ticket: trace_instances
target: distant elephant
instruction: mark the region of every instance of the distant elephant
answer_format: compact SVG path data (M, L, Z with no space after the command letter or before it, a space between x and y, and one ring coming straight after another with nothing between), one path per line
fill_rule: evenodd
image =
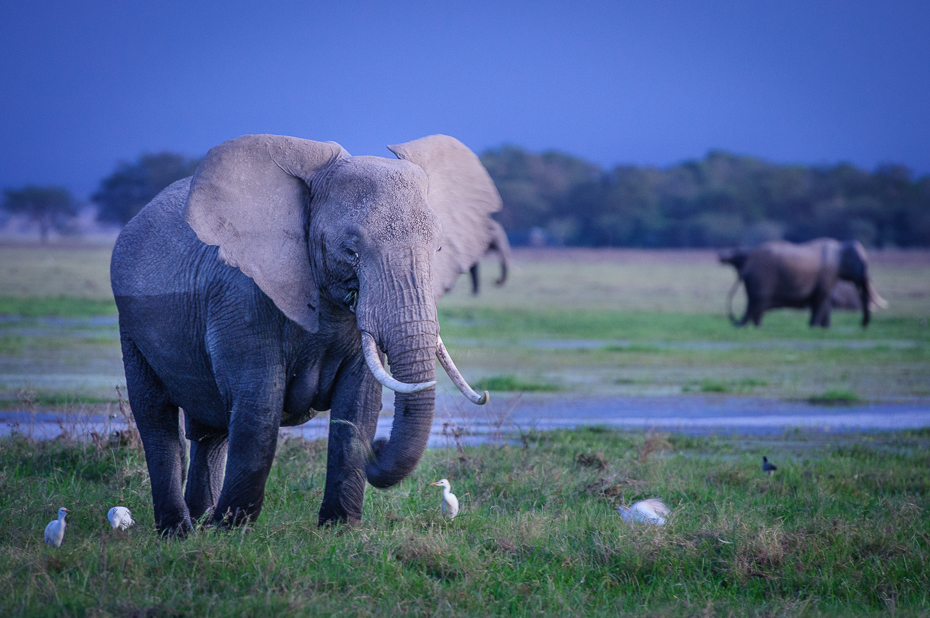
M366 480L381 489L398 483L415 468L428 442L435 404L435 357L457 385L476 404L488 400L470 389L456 369L440 339L436 303L443 290L484 252L486 220L502 206L498 192L475 154L452 137L436 135L388 148L399 158L350 156L339 144L272 135L248 135L212 148L192 177L171 184L126 225L115 244L111 266L129 400L143 442L152 488L156 527L165 533L184 534L201 516L226 525L255 520L261 511L266 481L274 458L279 427L302 424L321 411L330 410L327 474L318 523L360 520ZM390 439L372 442L381 406L382 385L396 391L394 421ZM183 436L179 436L179 407L184 410L186 438L190 440L190 468L183 488ZM385 352L394 377L383 367Z
M719 255L720 262L732 264L738 270L738 277L727 297L727 314L735 325L742 326L750 320L759 327L764 311L786 307L811 308L810 326L830 326L831 294L838 280L852 281L859 293L862 304L863 317L862 326L868 326L872 304L878 296L874 293L869 277L867 256L863 247L858 241L841 242L827 238L821 238L801 244L779 241L766 242L749 251L734 250L723 252ZM741 320L737 321L732 312L732 297L742 281L747 291L747 309Z
M499 286L503 285L506 281L510 267L511 251L506 232L501 224L492 219L488 219L488 223L490 235L490 240L485 252L485 255L495 252L499 255L501 272L500 277L495 281L495 285ZM479 260L472 264L469 270L472 286L472 295L478 295L480 291Z
M843 280L839 280L833 289L830 296L831 306L834 310L861 311L862 305L860 294L853 283ZM872 290L872 298L870 302L870 310L873 312L879 309L884 309L888 307L888 302L878 294L873 285Z

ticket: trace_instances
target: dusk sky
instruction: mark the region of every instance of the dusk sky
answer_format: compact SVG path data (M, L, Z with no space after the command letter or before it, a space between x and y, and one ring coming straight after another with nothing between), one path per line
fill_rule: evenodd
M666 2L662 1L488 2L410 1L342 2L63 1L0 1L0 189L33 184L59 184L86 198L121 160L132 161L145 152L172 151L198 157L218 143L247 133L273 133L341 143L350 153L392 156L385 146L435 133L454 135L477 152L509 143L537 151L557 149L608 167L618 164L667 166L720 149L782 163L825 164L848 162L869 170L882 163L903 163L920 175L930 174L930 8L928 0L815 0Z

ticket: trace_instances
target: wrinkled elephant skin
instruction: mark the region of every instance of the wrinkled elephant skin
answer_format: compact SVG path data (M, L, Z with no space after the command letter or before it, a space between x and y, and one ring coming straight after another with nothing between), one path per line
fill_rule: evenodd
M490 178L474 154L454 138L436 135L391 147L399 158L351 156L338 144L271 135L249 135L213 147L192 177L176 182L162 192L123 229L114 248L111 269L130 404L142 438L151 481L156 526L165 533L185 534L201 517L226 526L256 519L260 512L280 426L297 425L328 409L331 415L326 480L319 523L360 520L366 481L383 488L398 483L415 468L427 443L435 404L434 380L438 338L437 299L483 250L480 237L501 201ZM382 385L369 368L382 366L386 354L393 374L389 386L395 389L395 420L389 440L372 443L381 404ZM190 440L189 473L184 487L185 440ZM444 246L453 247L453 260L441 257ZM453 207L469 216L450 217L447 210ZM184 410L185 427L179 433L179 408ZM372 342L363 353L363 332Z

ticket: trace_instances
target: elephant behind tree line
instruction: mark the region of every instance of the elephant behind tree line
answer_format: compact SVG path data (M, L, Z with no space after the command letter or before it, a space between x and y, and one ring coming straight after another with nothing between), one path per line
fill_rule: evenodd
M381 489L398 483L416 467L429 438L435 402L435 357L468 399L480 404L488 399L470 390L439 339L436 300L487 249L490 213L501 209L499 193L475 154L454 138L436 135L389 147L398 159L349 155L340 145L280 136L250 134L212 148L193 176L168 186L123 229L113 251L111 269L130 404L142 438L151 481L156 525L161 531L183 534L202 516L227 525L256 519L261 511L267 477L274 458L279 426L301 425L321 411L331 410L327 470L319 523L360 520L366 480ZM373 441L381 405L382 384L395 391L395 415L390 439ZM190 464L184 488L184 438L190 439ZM179 407L185 411L184 435L179 435ZM384 354L390 361L393 377L383 367Z
M484 256L496 251L499 257L501 272L500 277L495 281L495 285L499 286L503 285L506 281L510 267L511 251L506 232L500 223L492 219L488 219L488 223L490 239L489 243L485 251ZM472 295L478 295L480 291L479 260L470 266L469 270L472 287Z
M826 237L799 244L782 241L766 242L749 251L735 250L721 252L719 258L722 263L729 263L737 269L738 277L727 297L727 313L735 325L742 326L750 320L759 327L764 311L786 307L811 309L810 326L830 326L831 295L838 281L843 280L853 283L859 295L863 313L863 327L869 324L871 307L885 303L872 289L865 250L858 241L840 242ZM746 286L747 308L741 320L737 321L732 312L732 298L741 281Z

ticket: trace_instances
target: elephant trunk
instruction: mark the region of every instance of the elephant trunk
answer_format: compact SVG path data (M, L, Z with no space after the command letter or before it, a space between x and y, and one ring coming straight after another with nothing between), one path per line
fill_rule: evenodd
M376 487L385 488L395 485L413 471L426 447L432 425L435 402L435 360L438 323L420 322L417 334L409 335L410 324L404 324L407 336L391 337L387 352L393 374L393 379L403 383L429 385L413 392L396 391L394 402L394 420L389 441L381 438L372 443L373 457L366 466L366 475L369 483Z
M871 310L870 303L871 299L867 285L861 287L860 295L863 309L862 327L867 327L870 321Z
M390 366L393 383L387 383L379 377L380 359L376 358L378 367L372 368L371 356L379 356L377 351L365 354L369 367L382 383L395 390L394 403L395 414L390 439L376 439L372 444L372 456L365 466L368 483L380 488L387 488L401 481L414 469L425 449L431 431L435 401L435 359L439 329L436 306L430 285L416 284L424 279L429 281L428 261L422 256L411 254L406 261L397 259L390 265L386 260L375 270L378 274L360 278L360 291L357 315L364 347L373 348L375 343L385 352Z
M409 384L401 382L390 375L384 367L380 359L376 343L372 334L361 330L362 347L367 366L376 379L384 386L396 392L406 394L419 392L435 385L435 380L427 382Z
M871 310L873 301L873 293L869 279L867 277L862 280L862 282L856 282L857 291L859 292L863 315L862 326L865 327L870 323Z

